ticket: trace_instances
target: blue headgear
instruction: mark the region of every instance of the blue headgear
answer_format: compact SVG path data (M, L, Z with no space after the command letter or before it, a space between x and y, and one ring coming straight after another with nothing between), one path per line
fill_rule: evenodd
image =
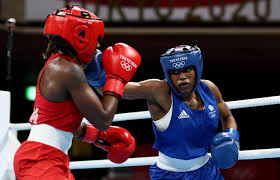
M160 60L166 79L172 91L179 96L183 97L183 94L176 89L173 85L169 76L169 71L172 70L176 70L185 68L190 66L194 66L196 71L196 82L195 86L191 92L190 93L194 92L198 87L200 84L202 74L203 64L203 59L201 54L201 50L195 45L190 45L192 46L186 45L181 45L174 48L168 49L165 53L161 55Z

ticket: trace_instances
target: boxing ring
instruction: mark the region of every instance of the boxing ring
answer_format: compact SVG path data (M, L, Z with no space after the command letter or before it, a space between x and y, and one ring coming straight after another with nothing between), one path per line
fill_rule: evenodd
M0 180L2 180L1 174L12 174L13 172L12 159L13 161L13 155L20 144L16 137L17 131L30 130L31 125L28 123L10 123L10 92L0 91L0 102L1 116L0 151L0 159L6 157L5 161L0 161ZM146 166L154 164L157 159L157 155L152 157L142 157L130 158L125 162L121 164L116 164L106 159L101 160L70 161L70 169L84 169L107 168L123 167L142 166ZM231 109L237 109L273 105L280 104L280 96L271 96L269 97L257 98L251 99L232 101L226 102L230 110ZM240 151L239 161L240 160L265 159L270 158L280 158L280 148L273 148L269 149L246 150ZM113 122L128 121L143 119L150 119L151 117L149 111L142 111L140 112L121 113L115 115Z

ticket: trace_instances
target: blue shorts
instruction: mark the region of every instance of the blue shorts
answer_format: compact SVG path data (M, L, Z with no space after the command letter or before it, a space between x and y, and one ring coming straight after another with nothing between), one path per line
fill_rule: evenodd
M222 174L218 168L216 168L212 160L212 158L210 158L208 162L205 165L198 169L193 171L183 172L177 172L169 171L161 169L155 164L150 167L150 179L153 180L224 180Z

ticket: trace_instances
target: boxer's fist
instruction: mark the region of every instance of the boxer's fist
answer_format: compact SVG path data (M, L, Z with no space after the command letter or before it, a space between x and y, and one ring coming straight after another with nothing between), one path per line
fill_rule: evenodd
M223 132L219 133L212 138L212 143L210 147L211 151L211 155L215 164L217 168L225 169L230 168L234 166L238 160L239 154L239 135L237 131L231 128Z
M119 127L115 126L111 126L105 131L100 131L93 126L89 124L84 124L84 133L85 131L84 137L81 138L83 142L93 143L98 147L103 149L103 150L107 151L107 158L113 162L116 163L122 163L126 161L133 153L135 149L136 143L136 142L133 136L126 129Z
M126 83L130 81L133 76L138 68L141 62L141 58L139 54L135 49L128 45L123 43L117 43L112 47L108 47L103 53L102 58L103 66L107 74L107 79L104 88L103 94L106 95L112 95L120 99L123 93L123 90Z
M97 52L93 57L91 62L90 62L85 70L85 74L89 84L93 86L103 86L105 83L106 79L106 75L105 71L103 67L102 60L102 52L99 50L97 50Z
M115 163L122 163L126 161L133 153L135 149L136 143L134 137L125 129L121 127L114 126L110 126L109 129L104 132L101 133L99 138L97 141L96 146L100 147L108 151L107 155L108 159ZM108 142L110 145L109 147L107 144Z

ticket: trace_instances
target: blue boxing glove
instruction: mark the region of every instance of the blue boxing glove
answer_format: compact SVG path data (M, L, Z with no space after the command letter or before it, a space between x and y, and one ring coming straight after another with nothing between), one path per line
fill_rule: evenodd
M102 60L102 52L99 50L96 51L98 52L94 55L92 60L88 65L85 70L85 74L89 84L92 86L102 86L105 84L106 78L106 73L103 67Z
M211 151L211 155L215 164L217 168L225 169L230 168L234 166L238 160L239 154L239 133L234 129L230 128L223 132L219 133L214 136L212 140L212 143L210 147Z

